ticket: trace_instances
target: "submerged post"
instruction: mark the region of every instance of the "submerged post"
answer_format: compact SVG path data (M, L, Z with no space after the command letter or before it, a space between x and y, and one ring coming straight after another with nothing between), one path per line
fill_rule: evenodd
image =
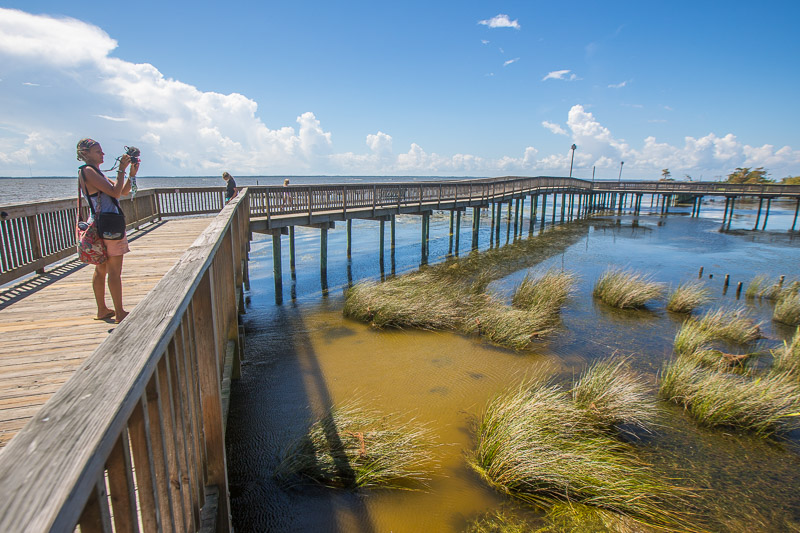
M765 211L764 221L762 227L762 231L764 231L766 227L770 209L771 202L771 198L768 198L767 200L766 213Z
M379 230L380 234L379 237L379 258L381 263L383 263L384 255L384 246L385 226L385 222L382 218L379 223Z
M461 211L460 209L456 211L456 217L455 240L455 253L457 257L459 255L460 239L461 215Z
M758 227L760 220L762 209L763 201L763 197L759 197L759 204L757 212L757 215L754 227L753 229L757 231Z
M295 227L290 225L289 229L290 263L290 273L292 280L296 280L295 257Z
M479 236L480 218L480 207L473 207L473 226L472 245L472 249L474 250L478 249Z
M352 219L348 219L346 226L346 254L347 258L351 258L352 238Z
M798 217L799 212L800 214L800 198L798 198L791 229L791 231L795 231L796 224Z
M542 198L542 209L541 218L540 229L543 229L545 224L546 208L547 199L547 195L543 193Z
M280 230L274 230L272 234L273 262L275 293L275 298L276 304L282 304L282 277L281 254L281 237Z
M325 277L327 272L327 239L328 227L322 227L320 237L320 271L323 277Z

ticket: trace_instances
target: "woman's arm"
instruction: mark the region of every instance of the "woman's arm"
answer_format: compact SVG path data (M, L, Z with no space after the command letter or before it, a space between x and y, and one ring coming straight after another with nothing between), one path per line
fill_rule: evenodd
M88 166L84 168L84 177L86 181L88 194L92 194L98 190L114 198L119 198L124 194L123 190L125 186L124 173L130 162L130 158L126 153L120 160L120 165L117 174L117 179L113 182L99 173L93 168ZM128 190L130 190L130 183L128 180L127 185Z
M139 165L138 163L134 164L131 164L130 168L129 179L125 183L122 191L122 195L126 195L130 193L132 186L132 180L136 175L138 171Z

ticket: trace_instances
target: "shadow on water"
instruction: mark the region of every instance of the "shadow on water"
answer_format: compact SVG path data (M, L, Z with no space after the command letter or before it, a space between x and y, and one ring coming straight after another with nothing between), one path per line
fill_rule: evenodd
M235 529L240 532L293 531L352 531L356 533L372 533L374 529L361 493L329 490L323 487L304 487L300 489L285 489L272 477L286 444L303 437L313 420L324 419L323 427L334 428L330 408L333 403L302 313L296 305L279 307L271 317L247 316L247 322L259 321L259 332L248 337L248 349L241 379L232 383L231 406L226 437L229 459L229 477ZM342 454L334 459L342 478L356 477L346 457ZM339 434L333 429L326 434L332 450L343 450ZM326 333L335 337L348 336L344 328ZM268 325L260 321L267 317Z

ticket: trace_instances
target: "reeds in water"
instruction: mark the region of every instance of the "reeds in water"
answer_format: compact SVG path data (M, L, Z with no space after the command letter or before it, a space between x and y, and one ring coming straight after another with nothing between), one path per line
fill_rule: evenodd
M422 488L428 479L428 469L432 463L431 452L434 447L429 429L413 421L403 423L397 415L384 416L352 402L332 409L329 415L313 423L306 435L301 438L287 449L276 471L276 477L284 484L290 486L310 481L328 486L344 488L375 487L414 490Z
M757 275L750 281L744 295L749 299L760 298L772 300L779 300L792 293L796 294L800 288L800 281L796 280L790 283L786 283L780 279L776 280L772 280L766 276L762 275Z
M512 298L512 306L519 309L553 309L556 313L562 307L572 292L577 278L575 274L565 271L549 270L543 274L531 276L529 273L516 288Z
M477 334L498 345L520 351L528 347L532 340L548 335L555 330L560 322L558 312L548 308L535 308L527 310L513 309L497 304L484 306L473 313L464 323L463 331L466 333Z
M495 511L479 517L470 522L465 529L465 533L530 533L531 529L530 525L526 522L509 514L499 511Z
M569 392L555 385L540 381L529 382L490 401L477 426L477 448L469 464L495 489L528 503L546 507L561 499L576 502L630 517L642 523L668 528L684 526L684 515L677 509L684 503L685 490L670 484L647 465L637 460L634 448L611 435L603 424L573 401Z
M796 379L800 381L800 327L795 332L790 342L784 342L783 347L772 351L773 358L773 363L771 369L771 373L776 374L781 374Z
M786 294L779 299L776 304L773 313L773 320L790 325L800 325L800 293L795 292Z
M756 340L761 336L760 325L748 317L744 309L719 309L709 311L700 318L688 318L682 325L675 338L674 347L676 353L688 356L709 350L714 341L727 341L742 344L747 344Z
M666 399L684 406L703 425L733 427L763 436L781 433L800 427L800 385L779 374L771 374L759 377L733 374L703 367L689 357L680 357L666 365L661 374L660 394Z
M678 313L690 313L699 306L709 301L710 291L703 282L695 281L681 283L677 289L670 294L667 305L667 310Z
M616 268L611 268L602 274L596 283L593 292L594 296L610 306L620 308L642 308L648 301L662 297L664 290L664 284L651 281L649 276L639 273Z
M593 363L582 375L572 389L572 399L576 407L582 409L592 417L599 426L609 428L623 425L632 425L648 430L656 414L656 401L647 383L642 376L630 369L629 361L625 358L610 358Z

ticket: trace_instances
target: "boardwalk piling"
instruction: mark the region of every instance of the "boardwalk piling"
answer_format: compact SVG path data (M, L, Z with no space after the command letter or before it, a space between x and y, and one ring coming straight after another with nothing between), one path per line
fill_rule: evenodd
M767 220L769 215L771 202L771 198L767 198L767 204L762 227L762 231L766 231L765 230L767 224Z
M273 262L273 273L275 289L275 298L276 304L282 304L282 277L281 254L281 237L280 230L275 230L272 232Z

